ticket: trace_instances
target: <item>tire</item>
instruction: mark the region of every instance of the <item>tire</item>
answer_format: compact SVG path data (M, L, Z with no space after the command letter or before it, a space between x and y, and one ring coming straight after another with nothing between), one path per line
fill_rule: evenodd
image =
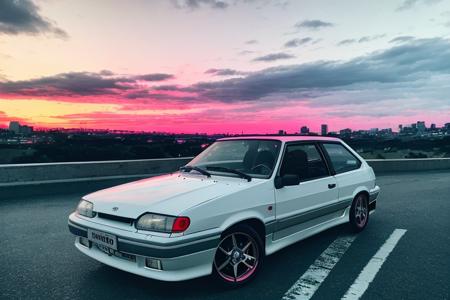
M367 225L369 221L369 203L367 195L363 193L359 193L354 199L351 206L350 211L350 224L353 231L357 232L361 232Z
M215 255L213 265L213 275L217 281L230 288L237 287L245 284L253 279L262 267L264 255L264 250L261 238L257 232L251 227L245 224L239 224L227 230L223 234Z

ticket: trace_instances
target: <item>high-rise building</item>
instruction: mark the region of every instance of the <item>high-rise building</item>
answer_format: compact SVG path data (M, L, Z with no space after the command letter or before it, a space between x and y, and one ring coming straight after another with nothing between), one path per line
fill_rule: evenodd
M20 129L21 127L19 122L15 121L11 121L9 125L9 130L15 132L13 133L18 134L20 133Z
M284 135L287 133L283 130L279 130L278 133L278 135Z
M403 125L401 123L398 127L400 133L401 133L403 129Z
M430 126L430 129L434 131L435 129L436 131L436 124L432 123Z
M444 126L445 130L450 133L450 123L445 123Z
M31 126L24 125L20 125L20 123L16 121L11 121L9 125L9 130L15 133L16 134L22 134L27 135L32 133L33 131L33 127Z
M321 134L322 136L326 136L328 133L328 125L326 124L322 124L321 127Z
M426 128L425 123L424 121L417 121L417 130L422 133L425 132Z
M302 126L300 130L300 134L308 134L309 132L309 128L306 126Z

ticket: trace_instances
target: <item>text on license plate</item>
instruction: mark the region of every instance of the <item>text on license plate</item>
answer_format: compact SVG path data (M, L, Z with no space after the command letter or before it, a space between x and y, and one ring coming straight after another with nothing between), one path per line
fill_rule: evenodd
M115 235L110 234L94 230L88 229L88 239L93 242L107 247L112 249L117 250L117 239Z

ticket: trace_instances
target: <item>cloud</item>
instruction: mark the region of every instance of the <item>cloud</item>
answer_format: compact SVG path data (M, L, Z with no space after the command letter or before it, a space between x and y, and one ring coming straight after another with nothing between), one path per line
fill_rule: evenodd
M413 36L400 36L396 37L390 40L389 43L399 43L411 41L415 39Z
M281 53L275 53L269 54L262 56L257 57L252 60L252 61L259 62L270 62L279 60L283 60L288 59L295 58L295 56L287 53L279 52Z
M284 45L284 47L288 48L292 48L300 46L308 43L313 41L314 40L310 37L305 37L300 39L298 38L287 41Z
M7 1L0 1L0 34L14 35L23 34L29 34L33 35L44 34L51 34L59 38L68 38L68 34L62 29L58 27L51 21L39 14L39 7L30 0L19 0L11 1L5 0Z
M114 74L112 71L108 70L101 70L99 73L99 75L106 76L113 76Z
M342 40L336 44L339 46L341 46L353 44L357 42L357 40L355 39L344 39L346 40Z
M112 94L116 91L130 89L122 83L130 83L135 81L126 77L116 78L112 78L103 76L98 73L82 72L69 72L35 79L19 81L6 81L0 83L0 93L21 95L38 96L68 96L77 95L81 96L86 95L91 95Z
M98 73L88 72L73 72L65 73L28 80L16 81L4 81L0 82L0 94L5 94L27 96L63 96L67 97L80 96L111 95L120 95L125 91L133 91L135 96L139 94L144 95L143 90L137 90L137 81L161 81L173 78L173 75L160 73L147 74L132 76L115 75L112 71L104 70Z
M205 98L225 102L254 101L273 96L280 99L284 97L301 99L306 97L313 98L328 92L347 88L351 86L362 89L375 83L380 84L379 89L385 91L383 86L399 83L413 83L427 80L433 75L450 76L450 41L446 39L435 38L417 40L347 61L321 61L313 63L275 67L254 72L243 78L236 78L215 82L204 82L191 86L190 90L199 94L199 98ZM403 87L407 90L407 86Z
M152 90L163 91L177 91L181 88L176 85L159 85L161 86L156 86L152 87Z
M182 9L186 9L195 10L205 6L215 9L226 9L229 5L228 1L216 0L172 0L172 2L176 8Z
M174 7L178 9L182 9L191 10L191 11L200 9L204 7L210 8L218 10L225 10L231 6L235 6L241 4L253 4L253 3L257 4L256 9L259 9L265 6L269 5L281 7L285 7L288 3L284 1L272 0L171 0Z
M385 34L377 34L379 35L365 36L364 36L358 39L358 43L362 43L369 42L383 38L387 35Z
M256 51L247 50L243 50L237 53L240 55L245 55L254 54L255 52Z
M149 82L156 81L163 81L171 79L175 78L174 77L172 74L158 73L154 73L152 74L147 74L135 76L134 78L138 80L147 81L151 81Z
M259 41L253 39L251 40L247 40L245 43L245 44L250 45L257 44L258 42Z
M312 30L316 30L328 27L333 27L334 25L333 23L327 22L320 20L314 19L316 20L306 20L295 24L295 27L299 29L304 28Z
M223 112L224 117L217 119L219 129L225 118L238 122L253 114L255 124L260 124L264 119L271 123L275 119L283 122L297 118L300 112L303 114L314 113L316 118L344 118L349 115L356 122L359 115L361 121L366 122L390 117L389 122L401 122L401 118L420 116L427 114L439 117L439 123L447 117L450 110L448 99L450 92L450 40L442 38L416 39L393 45L389 48L345 61L321 61L292 65L286 65L267 68L237 77L197 83L185 86L175 84L151 86L142 83L136 79L140 75L118 75L111 72L90 73L84 72L73 72L23 81L0 81L0 98L9 99L39 97L49 101L54 101L118 103L136 106L145 106L150 110L156 107L171 105L178 107L204 107L218 110ZM198 116L184 116L195 123L201 116L206 125L208 116L205 112Z
M402 11L411 9L417 5L419 4L428 5L433 5L442 1L443 0L405 0L397 7L396 11Z
M358 39L355 38L351 39L344 39L337 43L337 46L342 46L349 45L357 43L363 43L370 42L375 40L380 39L386 36L386 34L378 34L380 35L364 36Z
M179 96L168 93L155 93L145 89L140 89L142 90L134 90L128 93L123 94L122 96L128 99L149 99L162 101L166 100L171 101L176 101L180 102L193 101L197 99L195 96Z
M227 76L242 75L246 73L237 70L225 68L226 69L217 69L213 68L211 69L207 69L209 70L205 71L205 74L210 74L216 76Z

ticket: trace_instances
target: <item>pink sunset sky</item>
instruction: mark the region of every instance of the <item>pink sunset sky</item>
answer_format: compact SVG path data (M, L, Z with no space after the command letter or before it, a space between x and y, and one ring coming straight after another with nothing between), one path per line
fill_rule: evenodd
M320 131L320 124L327 123L331 131L342 129L397 128L399 124L410 124L420 120L440 126L450 121L450 2L435 0L362 1L350 0L343 3L321 0L222 0L88 1L19 0L0 2L0 127L6 127L11 119L42 128L56 127L180 132L233 133L273 133L280 129L298 133L300 126L308 126L314 131Z

